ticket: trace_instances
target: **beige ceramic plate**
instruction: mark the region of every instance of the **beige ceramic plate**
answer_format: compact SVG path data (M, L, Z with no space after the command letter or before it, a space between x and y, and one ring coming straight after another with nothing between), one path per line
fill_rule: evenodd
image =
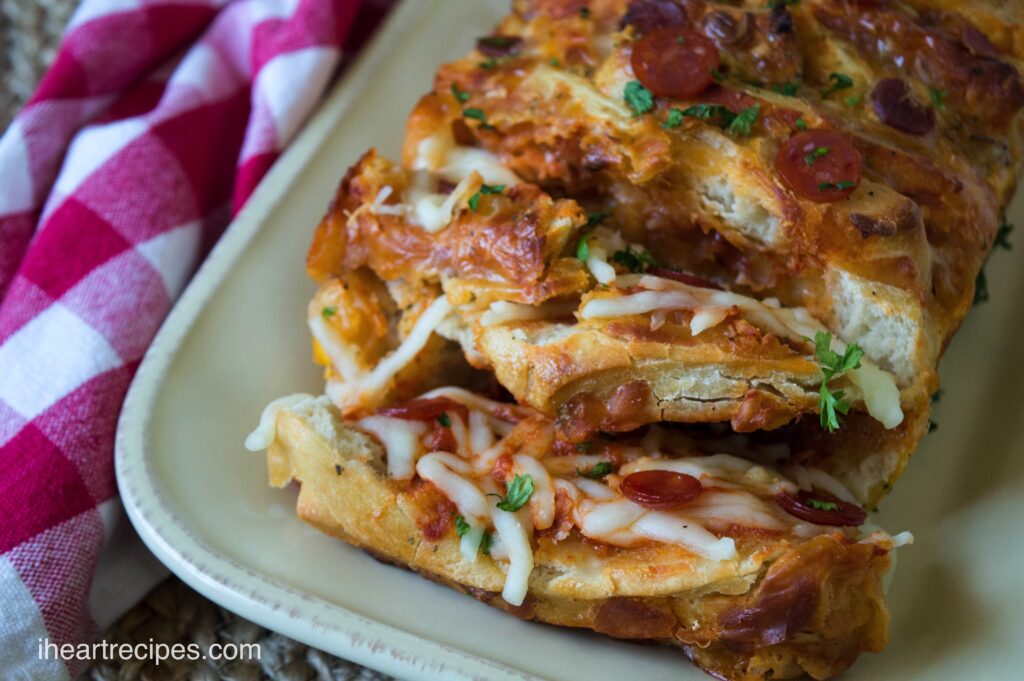
M303 257L313 230L345 169L370 145L396 155L404 118L419 94L428 88L436 65L464 53L504 10L502 1L407 0L279 164L204 265L154 342L129 394L118 433L117 474L125 506L146 543L173 571L206 596L253 620L319 648L404 678L707 679L674 650L617 642L594 635L522 622L320 535L293 517L294 492L269 489L262 457L245 452L241 444L268 400L286 393L320 390L319 372L311 365L304 310L312 288L303 273ZM943 368L945 394L937 408L938 432L928 437L892 498L886 501L876 520L893 531L913 529L918 543L899 552L899 572L890 591L894 634L885 654L863 658L844 679L942 680L1022 678L1024 665L1024 367L1019 346L1024 329L1024 272L1016 253L997 253L988 272L993 301L975 310L948 353ZM1014 214L1024 226L1020 201Z

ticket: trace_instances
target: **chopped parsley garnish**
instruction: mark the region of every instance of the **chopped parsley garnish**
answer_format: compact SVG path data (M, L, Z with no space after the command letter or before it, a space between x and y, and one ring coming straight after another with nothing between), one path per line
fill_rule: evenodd
M851 405L844 398L844 390L832 392L828 385L829 381L842 375L848 371L859 367L864 352L857 344L850 344L841 356L831 349L832 333L820 331L814 337L815 355L820 364L823 375L823 379L819 389L820 422L821 427L832 433L841 426L839 414L846 415Z
M847 180L842 180L837 183L825 182L819 183L818 187L818 191L826 191L832 189L836 189L843 190L855 187L857 183Z
M745 136L750 134L752 127L757 120L760 110L760 103L744 109L739 113L735 113L723 105L702 103L691 106L679 113L683 117L693 117L715 123L729 132Z
M596 464L590 469L587 472L582 469L577 469L577 472L580 476L591 479L600 479L610 474L613 470L613 465L609 462L603 461Z
M452 83L451 88L451 92L460 103L464 103L470 99L471 95L469 92L461 91L455 83Z
M495 130L494 126L490 125L487 120L485 112L481 109L477 108L465 108L462 113L465 118L476 120L480 122L480 128L488 130Z
M862 94L852 94L845 97L843 101L846 106L852 108L857 106L861 103L862 99Z
M611 217L612 213L607 211L599 211L597 212L592 212L587 214L587 221L584 226L584 229L592 229L609 217Z
M667 129L672 129L677 127L681 124L684 117L681 110L673 107L669 109L666 119L661 125L662 128Z
M830 152L830 148L825 146L819 146L809 153L805 155L804 159L807 166L811 166L820 158L825 156Z
M652 93L637 80L633 80L626 84L623 95L624 100L629 107L633 112L634 117L644 114L652 110L654 105Z
M770 89L774 92L789 97L794 97L796 96L801 85L799 81L793 82L784 82L780 84L772 85Z
M681 35L680 35L676 38L676 42L681 45L686 45L686 41L685 36Z
M853 87L854 83L853 79L849 76L841 73L834 72L830 74L829 79L834 82L830 87L820 92L823 99L835 92Z
M590 18L590 10L588 6L584 6L579 9L579 13L580 17L586 19Z
M839 510L838 504L828 501L824 501L812 498L807 499L807 504L813 508L818 510L829 511L835 511Z
M455 518L455 524L457 535L460 537L464 536L471 530L471 526L465 519L462 515L457 515Z
M505 189L507 185L494 185L482 184L478 190L470 198L467 203L469 207L473 212L477 212L481 196L486 195L494 195L502 193Z
M655 266L656 262L653 257L648 251L641 249L634 250L631 245L627 244L626 249L616 251L611 258L616 263L628 268L631 273L638 273L643 271L648 266Z
M703 120L710 120L714 119L723 128L729 126L736 117L736 114L723 105L702 103L691 106L681 112L681 116L688 117L694 117Z
M758 103L744 109L738 114L726 128L728 132L743 136L749 136L752 130L752 126L756 123L760 110L760 104Z
M504 56L493 57L489 58L483 62L480 62L479 66L483 69L489 71L494 69L503 63L511 59L515 55L502 55Z
M802 118L798 118L795 122L795 125L798 130L806 130L808 127L807 121Z
M560 65L560 61L557 57L553 57L549 60L549 64L554 67L559 67Z
M492 35L488 36L484 36L477 39L478 43L497 49L505 49L515 45L521 42L521 38L513 36Z
M437 422L443 427L450 428L452 424L449 416L446 412L442 412L437 418Z
M949 94L947 90L941 90L933 87L930 91L931 99L935 108L938 109L944 109L945 105L944 100Z
M321 314L324 319L329 319L334 316L337 312L337 308L333 306L327 306L322 309Z
M482 536L481 541L479 546L479 550L485 555L490 555L490 551L492 543L492 537L489 532L485 532Z
M512 481L508 483L506 496L499 501L496 505L499 509L509 512L513 512L517 511L525 505L532 495L534 491L534 483L531 475L528 474L524 475L516 475Z
M708 71L711 76L715 81L720 82L725 81L725 76L718 68L712 67Z
M611 216L611 212L602 211L587 214L587 220L582 229L582 233L576 249L576 256L580 261L585 262L589 259L590 253L588 242L590 233L593 229L607 218Z

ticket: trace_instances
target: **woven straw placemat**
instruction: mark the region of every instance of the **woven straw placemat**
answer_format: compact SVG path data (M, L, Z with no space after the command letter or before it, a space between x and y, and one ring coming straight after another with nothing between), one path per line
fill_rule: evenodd
M176 681L182 679L202 681L258 681L262 679L277 681L384 681L387 677L327 654L265 629L214 604L172 576L101 636L112 644L146 642L198 644L204 654L213 643L258 643L260 660L224 661L164 661L160 663L133 661L122 662L96 661L79 678L97 681ZM44 70L51 62L62 31L77 4L77 0L0 0L0 131L4 129L31 94Z

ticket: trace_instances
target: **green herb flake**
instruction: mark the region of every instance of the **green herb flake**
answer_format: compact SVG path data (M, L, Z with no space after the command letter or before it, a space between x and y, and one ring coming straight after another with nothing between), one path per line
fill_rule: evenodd
M437 422L443 427L450 428L452 424L449 416L446 412L442 412L437 418Z
M472 528L462 515L457 515L455 518L455 524L457 535L461 537L465 536Z
M844 104L848 107L852 108L858 106L861 102L863 98L861 94L851 94L844 97Z
M795 126L797 129L802 131L808 129L808 124L805 119L801 118L797 118L795 122Z
M797 94L801 85L799 81L793 82L784 82L780 84L772 85L770 89L772 91L787 97L795 97Z
M329 319L333 317L337 312L337 308L333 306L328 306L323 308L322 309L321 314L324 319Z
M507 185L494 185L482 184L478 190L470 198L467 203L469 207L473 212L477 212L481 196L486 195L494 195L502 193L505 189Z
M829 381L840 376L849 370L859 368L864 352L857 344L850 344L841 355L831 349L832 333L819 330L814 337L815 355L820 364L823 376L819 391L820 425L831 434L841 426L839 415L846 415L851 405L844 398L844 391L831 391L828 385Z
M513 512L517 511L527 503L534 491L534 483L531 475L528 474L524 475L516 475L512 481L507 486L506 496L496 504L498 509L508 512Z
M830 152L830 148L825 146L819 146L809 153L805 155L804 159L807 166L812 166L820 158L824 157Z
M820 500L811 498L807 500L808 505L817 510L830 511L835 511L839 510L839 505L833 502Z
M652 93L637 80L633 80L626 84L623 95L624 100L629 107L633 112L634 117L644 114L652 110L654 105L653 97Z
M485 555L489 556L493 539L489 532L485 532L482 536L481 541L479 546L479 550Z
M732 124L732 123L738 115L723 105L702 103L693 105L682 111L681 115L685 117L692 117L707 121L712 121L724 128Z
M553 67L557 67L556 68L560 66L560 61L557 57L553 57L549 60L549 64Z
M593 447L593 442L578 442L575 446L576 451L584 453L590 451Z
M834 72L829 75L830 81L833 81L832 85L828 88L821 91L821 97L826 98L835 92L853 87L854 83L853 79L849 76L841 73Z
M930 91L931 100L935 108L940 110L945 108L944 100L949 94L947 90L942 90L932 87Z
M752 129L758 118L760 110L760 104L758 103L744 109L732 120L726 129L729 132L743 136L750 136Z
M934 432L938 429L939 425L935 421L930 419L929 422L928 429L928 433L930 433Z
M708 72L715 81L720 82L725 81L725 75L717 68L711 67Z
M819 183L818 187L818 191L825 191L835 189L843 190L853 188L857 186L855 182L847 180L842 180L837 183L825 182Z
M643 271L649 266L656 266L656 262L648 251L641 249L634 250L632 246L627 244L626 249L616 251L611 258L614 262L625 267L632 273L638 273Z
M465 108L462 113L465 118L476 120L480 122L480 129L493 130L495 129L487 120L485 112L481 109L477 108Z
M455 83L452 83L451 87L451 91L454 97L461 103L465 103L470 99L471 95L469 92L461 91Z
M682 123L684 116L681 110L673 107L668 110L666 120L661 125L662 128L667 129L672 129L678 127Z
M614 469L612 463L605 461L603 461L596 464L591 468L589 470L577 469L577 473L582 477L593 479L601 479L613 472Z

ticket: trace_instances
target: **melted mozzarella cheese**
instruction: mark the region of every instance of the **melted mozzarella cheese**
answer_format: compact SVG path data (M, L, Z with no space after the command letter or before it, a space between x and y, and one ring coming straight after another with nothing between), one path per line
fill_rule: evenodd
M638 285L649 290L617 297L591 299L579 310L582 319L609 318L637 314L645 314L668 309L690 309L695 311L690 323L690 331L694 336L724 321L732 307L739 308L752 323L776 336L798 341L814 337L820 331L826 331L825 327L804 308L782 308L775 299L761 301L735 293L697 287L664 278L647 275L628 275L618 278L618 284L623 287ZM901 408L899 390L892 374L881 369L864 357L859 368L848 371L846 375L861 394L868 413L887 428L894 428L902 422L904 416ZM841 339L833 338L832 349L841 354L848 347Z
M436 328L453 309L442 294L421 314L409 334L396 349L386 356L367 374L350 381L346 379L344 383L336 388L334 395L341 406L358 404L367 397L382 392L398 372L414 359L423 348Z
M484 526L490 518L490 507L485 496L477 485L454 472L449 466L458 466L453 459L458 460L456 457L446 456L442 453L435 452L422 456L416 464L416 471L422 478L431 482L438 487L468 521Z
M528 591L529 578L534 566L534 558L527 527L517 513L510 513L494 507L492 511L492 521L510 561L502 594L503 600L517 607L522 604Z
M360 428L375 435L385 447L388 475L397 480L411 480L415 471L416 459L423 449L420 439L428 427L424 422L401 419L380 415L375 415L361 419L356 423Z
M547 529L553 524L555 511L554 489L551 478L544 466L537 460L529 456L523 455L517 455L512 458L519 474L530 475L534 486L534 490L528 501L534 527L540 530Z
M735 542L731 537L717 537L698 524L687 521L675 514L659 511L652 511L645 514L632 525L632 531L641 536L652 540L681 546L711 560L731 560L737 557Z
M321 407L325 407L326 398L300 393L275 399L266 406L262 412L258 425L245 439L244 446L250 451L261 451L269 448L276 438L276 422L278 414L283 411L291 411L295 412L312 411Z
M576 301L562 302L549 302L538 305L533 305L503 301L498 301L491 304L481 317L480 324L485 327L496 326L515 321L529 321L568 316L575 312L577 305Z
M450 182L459 182L473 172L479 173L487 184L513 185L518 183L519 179L513 172L503 165L497 157L484 149L458 146L450 130L447 126L442 130L420 141L412 166L414 170L425 170L437 175Z

